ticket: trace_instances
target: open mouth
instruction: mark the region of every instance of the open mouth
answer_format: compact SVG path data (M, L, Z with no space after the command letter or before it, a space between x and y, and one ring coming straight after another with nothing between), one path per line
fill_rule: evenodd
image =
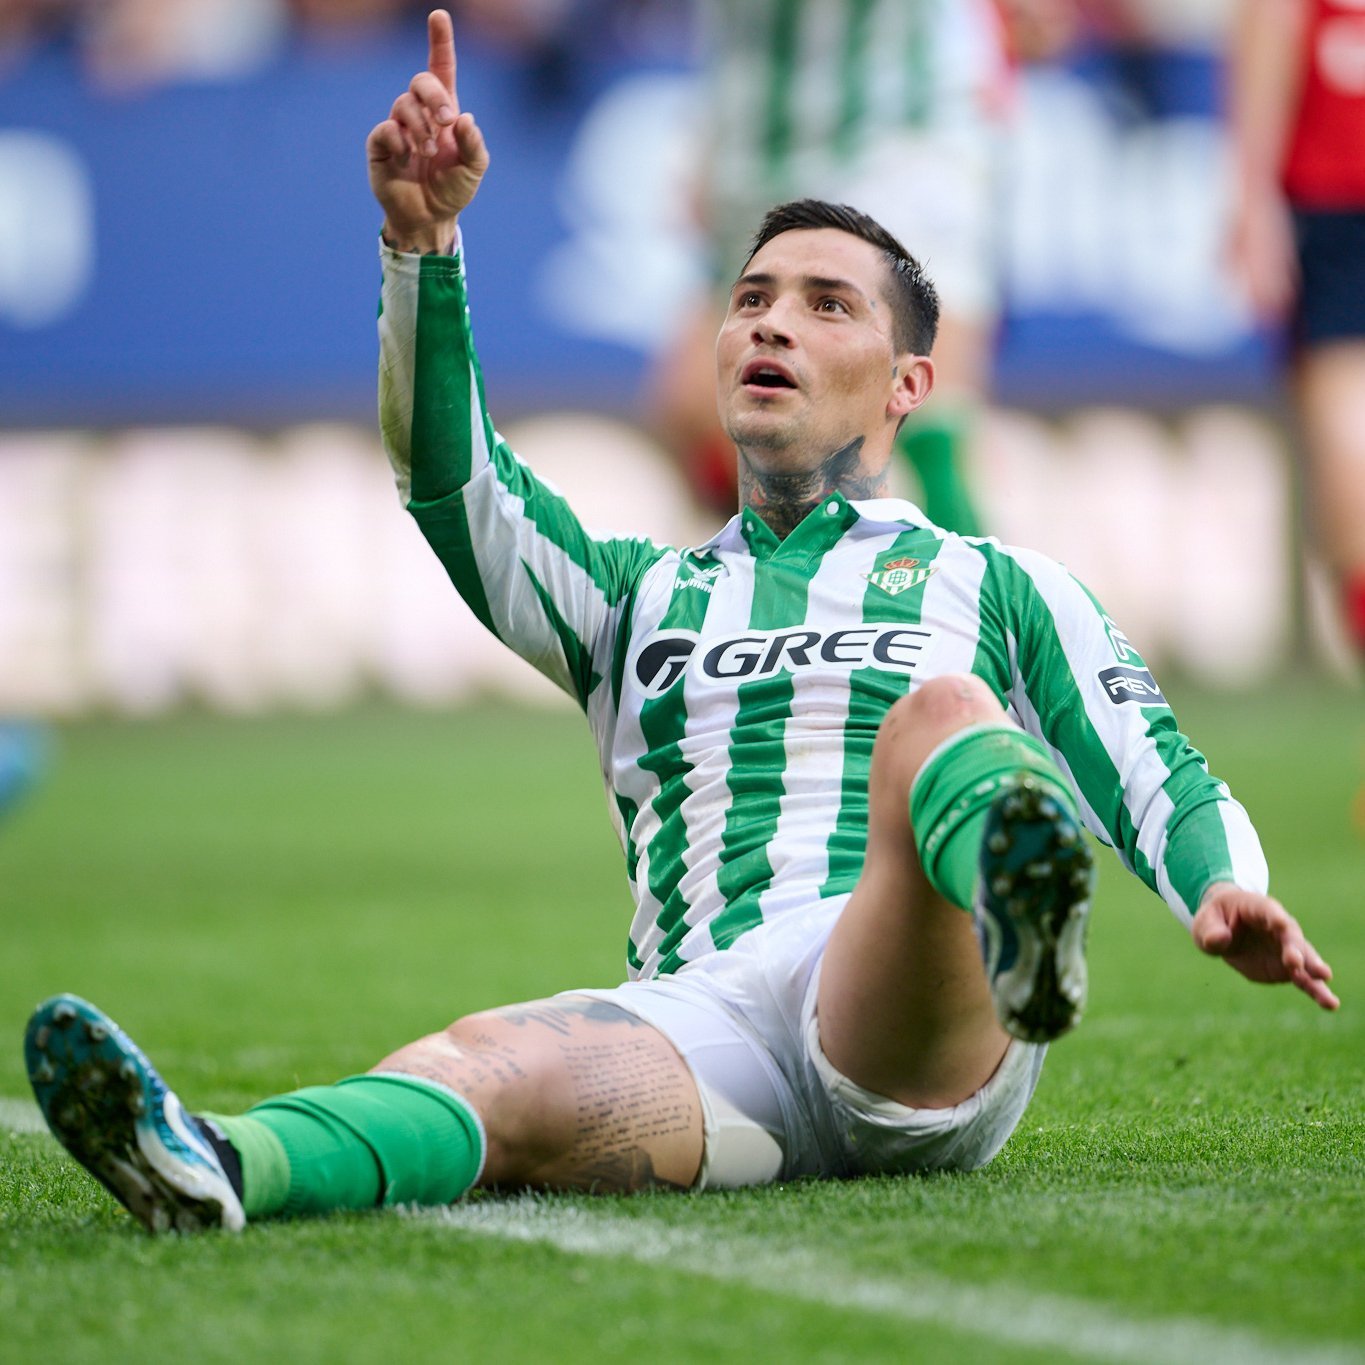
M741 383L747 387L776 390L781 389L793 389L797 387L795 380L783 367L764 361L752 361L744 367L741 377Z

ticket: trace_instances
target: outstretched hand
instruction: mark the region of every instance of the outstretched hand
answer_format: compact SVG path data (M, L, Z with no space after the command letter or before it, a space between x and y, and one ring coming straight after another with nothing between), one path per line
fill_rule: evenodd
M451 19L447 10L435 10L428 17L429 54L428 69L417 74L394 103L389 117L371 130L366 145L371 189L385 213L384 237L399 250L421 252L446 250L453 241L457 216L474 197L490 159L483 137L471 113L461 112L456 91L456 60Z
M1205 894L1192 926L1195 944L1204 952L1221 958L1250 980L1263 983L1291 982L1325 1009L1335 1010L1341 1003L1326 983L1333 977L1330 967L1306 939L1297 921L1275 899L1225 883L1215 883Z

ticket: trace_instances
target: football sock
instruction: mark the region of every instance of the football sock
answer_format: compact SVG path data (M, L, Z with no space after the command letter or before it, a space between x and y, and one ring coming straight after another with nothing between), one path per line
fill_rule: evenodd
M223 1168L234 1191L240 1200L243 1190L243 1184L240 1158L221 1127L214 1119L201 1115L188 1115L191 1121L213 1150Z
M963 476L962 468L968 425L966 419L929 421L912 416L902 428L897 445L914 470L923 491L923 510L934 524L963 535L978 535L983 532Z
M240 1161L243 1206L249 1219L278 1214L286 1216L399 1204L440 1205L453 1202L479 1179L487 1147L482 1123L470 1105L454 1092L419 1078L391 1073L354 1076L331 1086L311 1087L264 1101L241 1116L206 1116L227 1138Z
M1359 654L1365 657L1365 571L1347 577L1343 587L1343 596L1347 630L1352 643Z
M910 816L919 856L928 880L945 899L963 909L971 909L978 879L978 864L987 812L999 790L1020 773L1032 774L1074 819L1077 805L1065 779L1042 743L1011 724L993 723L967 727L947 739L932 752L917 775L910 792Z
M214 1134L219 1135L237 1162L235 1180L230 1170L229 1175L248 1219L265 1217L283 1210L289 1192L290 1176L289 1158L275 1133L263 1123L244 1115L201 1114L196 1117L201 1128L209 1128L207 1135L227 1170L226 1161Z

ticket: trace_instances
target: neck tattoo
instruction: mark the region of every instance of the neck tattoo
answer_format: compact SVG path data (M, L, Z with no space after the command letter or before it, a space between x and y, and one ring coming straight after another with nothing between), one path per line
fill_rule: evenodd
M848 498L858 500L881 497L886 493L886 472L870 473L862 467L860 457L865 438L860 435L825 458L815 469L795 472L763 472L754 466L743 447L739 449L740 506L753 508L779 539L785 539L807 514L833 492L838 491Z

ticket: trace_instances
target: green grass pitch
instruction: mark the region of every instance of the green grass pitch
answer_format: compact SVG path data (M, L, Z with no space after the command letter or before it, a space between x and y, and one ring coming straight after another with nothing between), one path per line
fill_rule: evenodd
M620 979L628 914L623 878L584 727L574 716L489 707L426 716L378 705L341 717L92 722L65 729L50 780L0 831L0 1321L0 1361L196 1359L546 1361L1365 1361L1365 837L1350 812L1365 773L1365 714L1358 695L1307 685L1246 698L1212 698L1171 688L1182 722L1258 820L1277 891L1335 966L1344 1008L1331 1018L1288 990L1255 987L1195 953L1167 910L1102 852L1089 1014L1077 1034L1054 1047L1033 1106L1003 1155L977 1175L789 1185L728 1195L472 1199L441 1213L351 1215L184 1241L149 1238L32 1123L19 1040L30 1007L60 989L89 995L126 1025L190 1104L230 1111L268 1094L362 1070L395 1046L474 1008Z

